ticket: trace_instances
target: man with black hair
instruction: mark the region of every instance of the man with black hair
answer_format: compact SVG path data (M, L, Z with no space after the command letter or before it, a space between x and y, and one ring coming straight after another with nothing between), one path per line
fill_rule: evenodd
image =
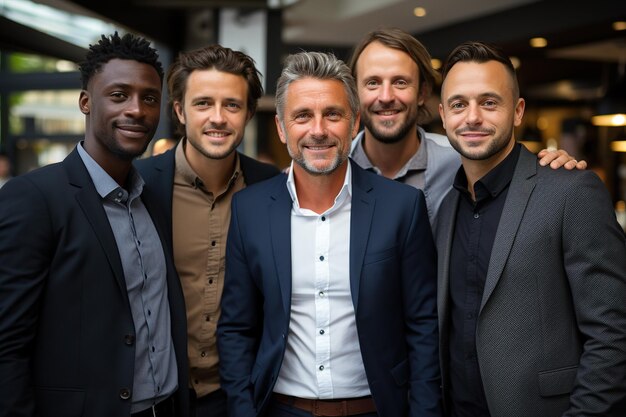
M145 39L128 34L121 37L116 33L91 46L80 68L83 86L79 99L79 107L86 120L85 137L64 161L12 179L0 191L0 345L0 416L175 416L188 414L186 323L182 291L163 236L166 222L153 196L143 189L143 180L132 166L132 159L144 152L159 123L163 71L156 52Z

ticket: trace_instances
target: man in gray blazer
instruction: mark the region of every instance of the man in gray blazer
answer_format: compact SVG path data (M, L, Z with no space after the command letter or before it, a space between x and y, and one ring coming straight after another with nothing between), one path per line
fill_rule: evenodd
M525 107L510 60L498 50L482 43L468 42L454 49L445 66L440 112L450 143L461 155L462 165L438 215L438 303L442 371L445 403L450 416L534 417L581 416L625 416L626 388L626 246L624 233L618 226L606 188L593 172L556 170L539 166L536 157L515 141L513 128L520 125Z

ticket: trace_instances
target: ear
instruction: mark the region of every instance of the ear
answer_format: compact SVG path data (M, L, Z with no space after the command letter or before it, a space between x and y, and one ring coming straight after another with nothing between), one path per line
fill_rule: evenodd
M523 98L519 98L516 105L514 113L514 126L520 126L521 124L525 108L525 101Z
M178 119L181 124L185 125L185 119L184 110L182 104L178 101L173 102L173 107Z
M282 128L282 126L279 119L277 115L275 115L275 121L277 129L278 134L280 139L283 144L286 144L286 136Z
M439 114L442 121L442 124L445 131L445 116L442 104L440 103L438 107Z
M90 100L89 93L85 90L81 90L81 92L79 96L79 108L82 113L86 115L90 114Z

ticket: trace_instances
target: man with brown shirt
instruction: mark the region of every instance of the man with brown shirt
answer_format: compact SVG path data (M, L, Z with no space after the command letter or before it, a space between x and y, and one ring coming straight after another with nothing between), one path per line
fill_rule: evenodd
M236 151L243 138L246 124L255 113L257 101L262 94L262 87L253 60L243 53L216 45L181 54L168 71L167 80L174 121L182 138L175 148L161 155L136 162L137 167L146 181L146 186L159 195L163 207L170 212L171 234L168 238L185 297L188 325L188 350L192 399L192 414L201 417L226 416L226 400L219 381L216 341L216 327L220 312L220 301L223 287L226 240L230 218L230 207L233 194L246 186L278 174L277 168L256 161Z

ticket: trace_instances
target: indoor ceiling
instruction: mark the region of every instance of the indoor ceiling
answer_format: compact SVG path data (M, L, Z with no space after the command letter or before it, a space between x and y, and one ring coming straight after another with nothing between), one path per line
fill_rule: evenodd
M132 29L176 50L185 49L185 28L191 16L203 10L215 10L222 7L239 8L244 14L247 10L265 8L282 17L282 45L268 45L287 52L300 49L329 49L346 58L351 46L368 31L383 26L400 27L415 35L429 50L434 57L443 60L453 47L466 40L481 40L499 44L506 52L520 60L519 75L522 90L535 94L536 100L573 102L593 99L602 93L603 81L620 60L626 60L626 30L616 31L611 26L614 21L626 21L626 2L617 0L444 0L108 0L35 0L41 3L103 18ZM32 33L20 33L18 28L8 28L0 21L0 47L45 53L62 56L63 44L42 42ZM529 39L538 36L546 37L548 46L540 49L530 48ZM417 6L426 8L426 16L418 18L412 12ZM568 93L556 86L565 81L569 83ZM78 55L75 49L71 54L66 51L68 57Z

